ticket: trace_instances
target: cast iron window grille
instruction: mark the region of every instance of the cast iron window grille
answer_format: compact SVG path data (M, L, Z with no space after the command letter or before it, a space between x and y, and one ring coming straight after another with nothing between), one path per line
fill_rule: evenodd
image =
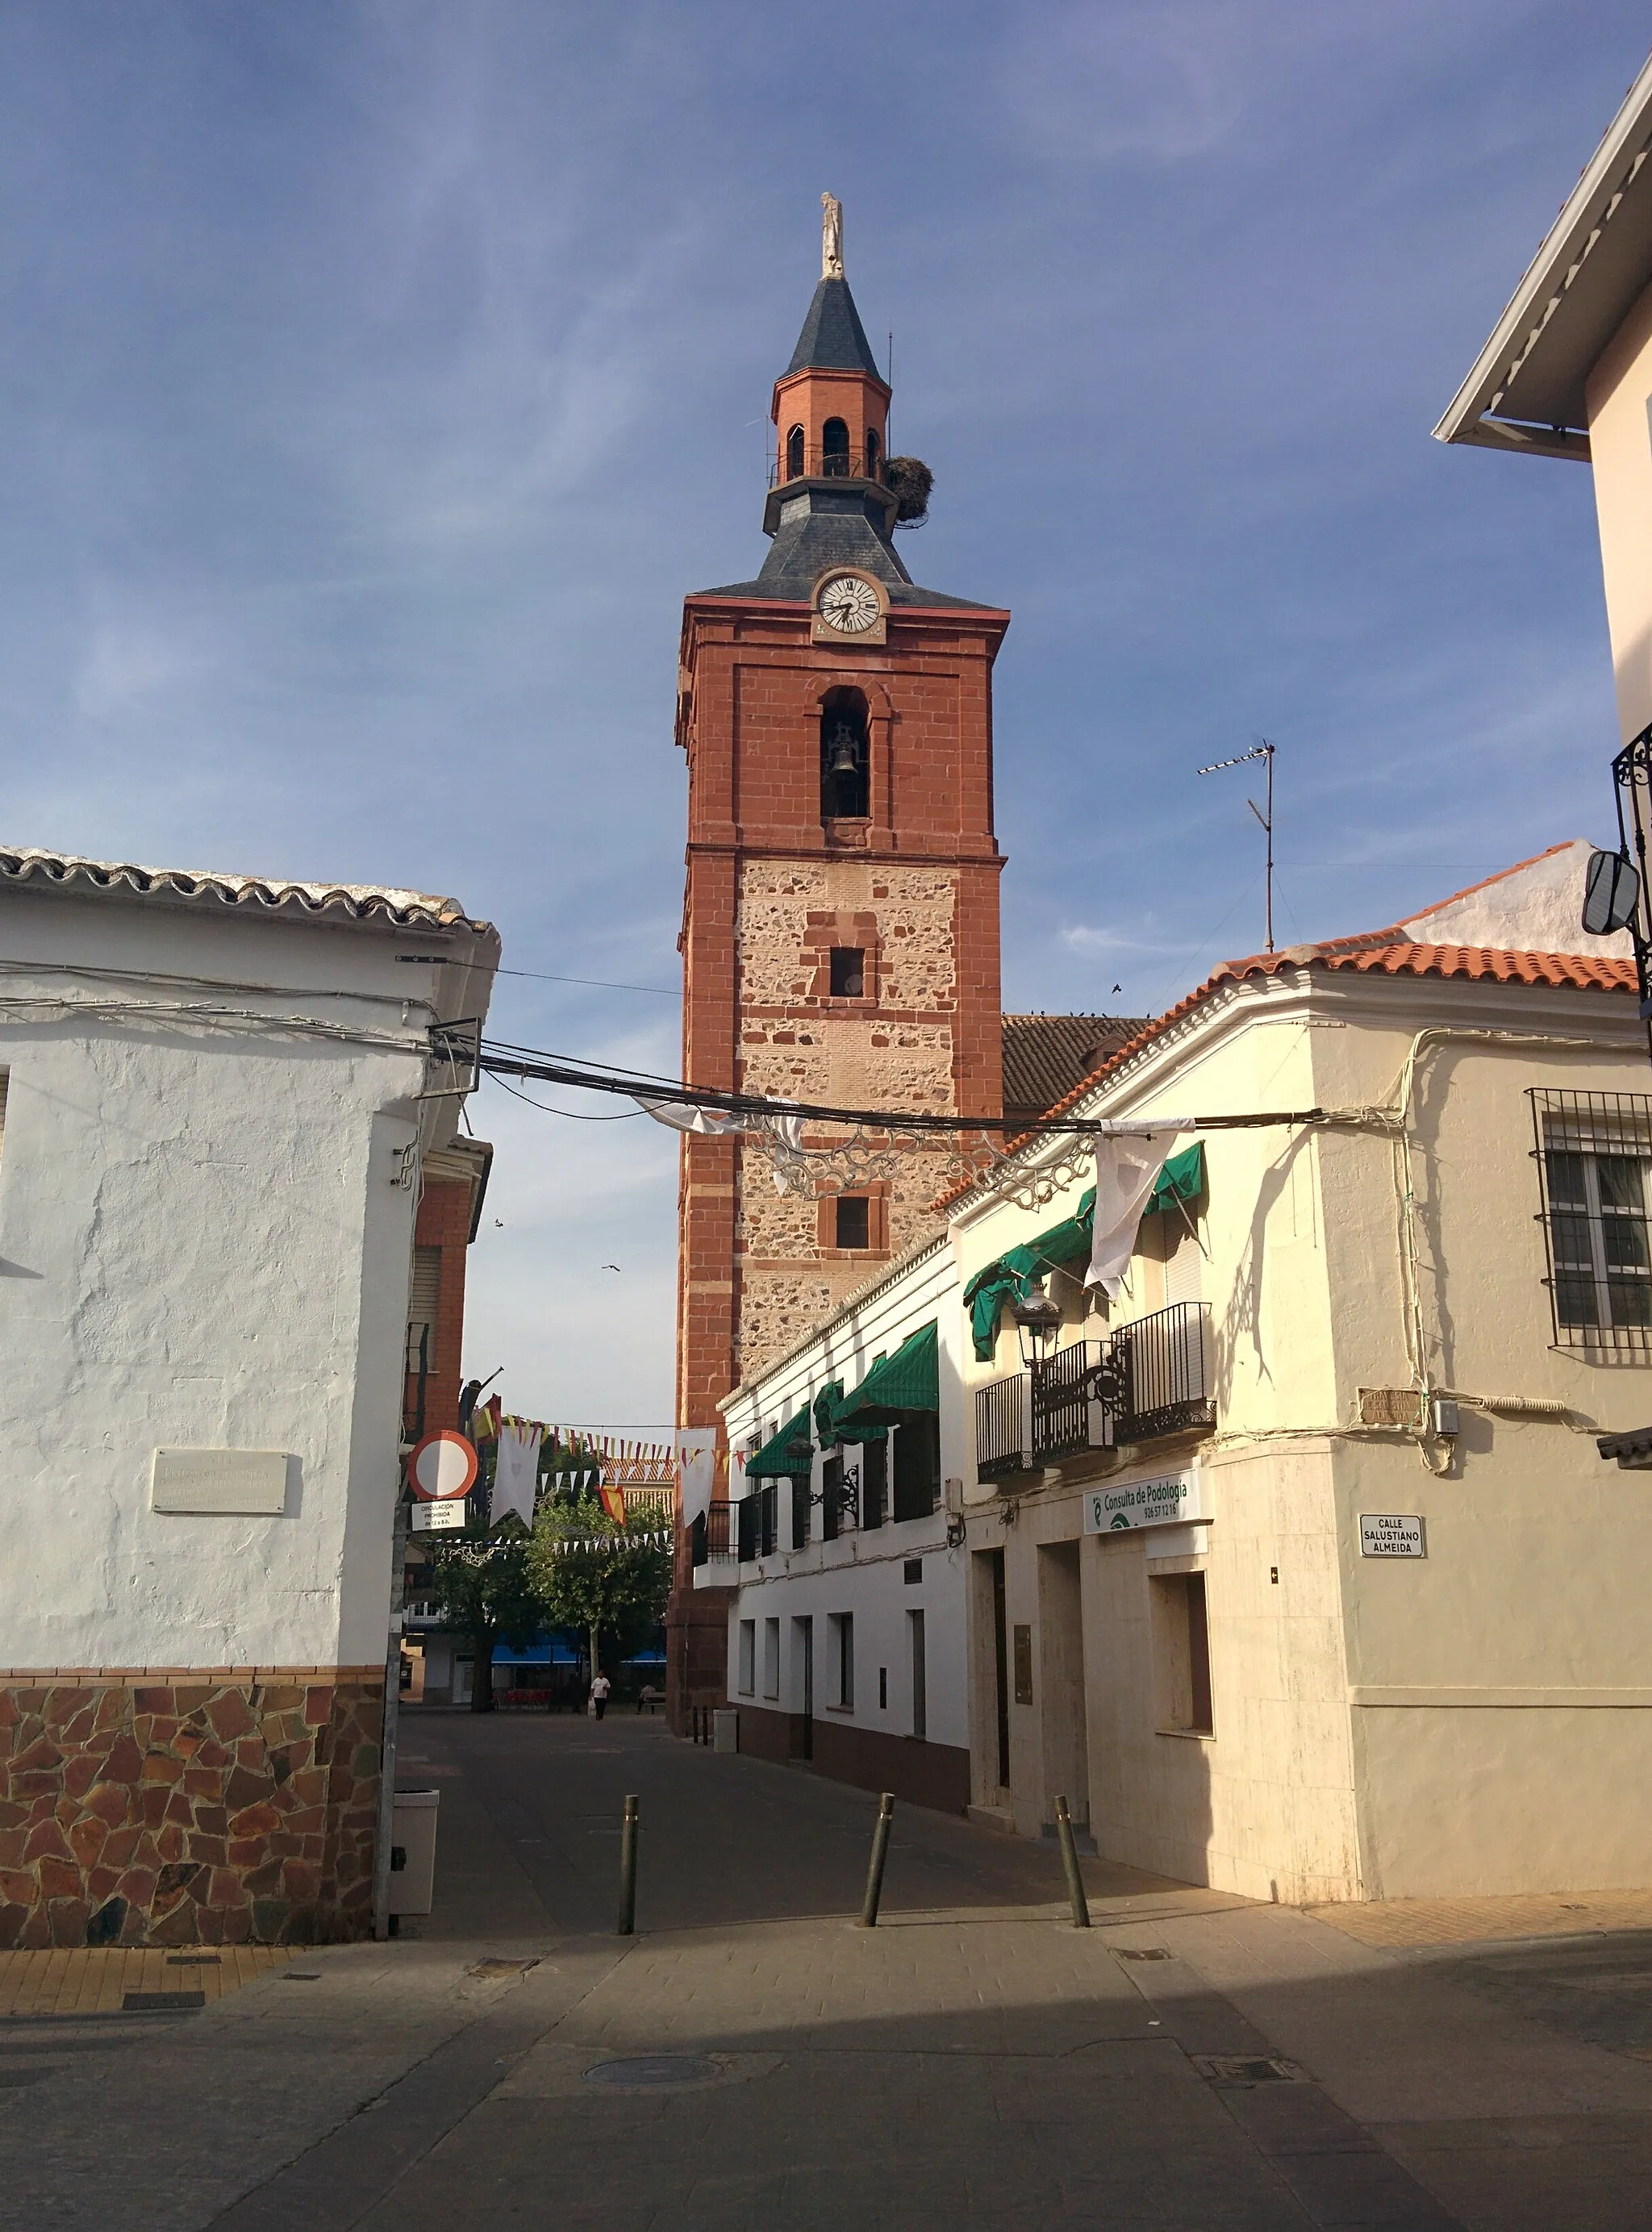
M1592 1354L1652 1357L1652 1235L1648 1220L1652 1201L1652 1096L1531 1087L1546 1264L1554 1346Z

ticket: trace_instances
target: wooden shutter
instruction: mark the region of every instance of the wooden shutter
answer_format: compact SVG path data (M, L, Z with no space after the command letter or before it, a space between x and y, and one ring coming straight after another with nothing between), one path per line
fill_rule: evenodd
M409 1315L408 1353L411 1368L417 1370L421 1332L429 1329L424 1357L428 1369L436 1368L436 1327L440 1294L443 1250L439 1247L418 1246L414 1248Z

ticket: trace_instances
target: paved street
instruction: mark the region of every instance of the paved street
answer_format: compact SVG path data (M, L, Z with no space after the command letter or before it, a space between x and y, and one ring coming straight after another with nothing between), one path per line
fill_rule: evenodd
M1548 1938L1389 1948L1320 1921L1085 1863L1098 1926L1085 1936L1067 1925L1056 1853L912 1807L899 1814L879 1930L855 1930L874 1801L807 1775L675 1743L657 1721L431 1714L404 1718L401 1781L442 1790L437 1911L391 1945L323 1948L186 2015L16 2015L0 2022L0 2224L169 2232L600 2227L606 2232L789 2227L1201 2228L1201 2232L1364 2225L1520 2232L1652 2224L1652 1933L1584 1927ZM638 1937L612 1936L620 1805L638 1791L645 1819Z

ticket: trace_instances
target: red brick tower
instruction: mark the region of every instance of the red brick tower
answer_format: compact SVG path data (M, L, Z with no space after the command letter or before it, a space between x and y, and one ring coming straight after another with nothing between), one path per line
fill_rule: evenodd
M757 578L685 600L677 733L690 774L684 952L683 1078L697 1085L845 1106L959 1113L992 1125L1001 1113L998 853L993 830L991 672L1008 613L916 587L891 542L898 503L885 467L889 386L879 373L843 272L830 204L823 276L772 405L778 453L763 524L773 545ZM884 1262L902 1255L931 1228L928 1208L957 1168L946 1148L900 1157L895 1176L856 1184L827 1172L811 1199L777 1192L767 1156L735 1142L690 1136L683 1144L681 1181L677 1416L683 1424L716 1424L718 1399L804 1333ZM726 1672L724 1592L679 1587L673 1594L667 1671L674 1724L689 1705L722 1700Z

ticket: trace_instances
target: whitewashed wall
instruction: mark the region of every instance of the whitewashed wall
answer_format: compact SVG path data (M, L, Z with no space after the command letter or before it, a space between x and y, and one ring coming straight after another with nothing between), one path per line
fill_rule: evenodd
M0 1664L28 1668L371 1664L385 1652L415 1187L395 1184L399 1157L418 1138L425 1012L438 972L395 957L457 945L447 933L236 916L120 897L86 899L29 891L0 892L0 1066L7 1074L0 1163ZM279 1450L289 1455L285 1510L271 1516L179 1515L149 1509L152 1450L177 1447ZM129 1012L136 1001L249 1009L386 1037L386 1045L342 1043L220 1015L214 1022ZM453 1121L449 1101L424 1104L425 1133ZM71 1018L29 1002L96 1002Z
M819 1540L820 1510L812 1515L817 1538L800 1550L790 1550L790 1501L781 1483L776 1554L745 1568L730 1610L730 1696L773 1710L800 1712L802 1702L792 1619L814 1617L814 1716L880 1735L900 1736L912 1732L911 1661L906 1614L921 1609L925 1614L927 1741L966 1749L969 1742L964 1549L948 1547L946 1511L862 1532L848 1528L833 1542ZM878 1355L891 1353L910 1334L934 1320L938 1327L941 1475L962 1479L973 1469L961 1373L969 1320L959 1302L957 1270L950 1246L942 1245L878 1287L863 1303L848 1307L772 1371L730 1397L724 1405L731 1448L741 1449L773 1421L783 1423L832 1379L852 1392ZM828 1618L852 1612L857 1667L853 1710L838 1710ZM772 1617L781 1620L781 1687L779 1699L763 1693L762 1623ZM754 1690L740 1691L740 1622L756 1621L757 1669ZM904 1568L910 1559L922 1559L922 1580L908 1585ZM878 1667L888 1670L887 1704L879 1705ZM813 1485L819 1493L822 1462L816 1452Z

